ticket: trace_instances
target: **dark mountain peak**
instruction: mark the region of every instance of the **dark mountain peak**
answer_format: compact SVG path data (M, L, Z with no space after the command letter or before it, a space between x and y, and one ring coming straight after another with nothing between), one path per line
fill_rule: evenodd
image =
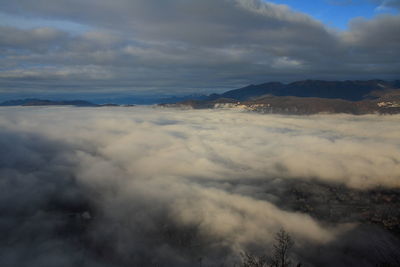
M262 95L278 93L278 91L284 88L284 84L283 84L279 82L267 82L269 83L265 83L257 85L253 85L253 84L245 87L234 90L229 91L224 93L219 96L225 98L230 98L238 100L245 100L249 99L253 97L257 97Z
M278 82L272 81L274 82L269 82L257 85L255 86L283 86L284 84L280 82Z
M206 101L212 101L221 98L225 98L234 99L240 101L244 101L254 99L265 95L282 96L309 97L336 99L340 99L352 101L359 101L368 98L374 97L376 91L400 89L400 81L398 80L390 82L378 79L366 80L356 80L336 81L316 80L308 79L285 84L278 82L269 82L256 85L252 84L238 89L231 90L221 94L213 94L207 97Z
M400 80L396 80L391 83L393 87L397 89L398 87L400 90Z
M344 100L357 101L362 100L365 96L370 94L372 91L389 89L391 86L390 84L384 81L379 80L359 81L330 81L310 80L305 81L295 82L288 85L285 89L282 95L289 95L301 97L310 97L331 98L346 99Z
M329 81L320 80L316 80L308 79L306 80L302 80L293 82L288 84L288 86L291 86L296 85L296 86L300 85L304 85L319 84L329 83Z
M362 85L369 85L386 84L390 84L389 82L382 80L378 79L364 80L353 80L337 81L319 80L315 80L310 79L306 80L296 81L288 84L288 86L310 85L342 85L340 86L347 85L357 85L355 84Z

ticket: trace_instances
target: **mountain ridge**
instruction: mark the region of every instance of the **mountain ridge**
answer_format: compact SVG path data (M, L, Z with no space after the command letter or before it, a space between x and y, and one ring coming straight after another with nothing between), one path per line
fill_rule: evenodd
M398 80L389 82L381 80L355 81L333 81L311 80L304 80L286 84L276 82L272 82L256 85L252 85L228 91L221 94L212 94L205 100L198 100L194 99L181 102L172 105L168 104L163 104L162 106L180 107L189 108L239 108L262 113L296 114L337 113L347 113L359 115L372 113L389 114L400 113L400 83Z
M318 97L323 98L335 98L353 101L358 101L363 100L365 96L374 91L389 89L396 89L400 87L400 80L391 81L377 80L369 80L365 81L361 80L334 81L314 80L302 80L286 84L278 82L269 82L255 85L253 84L237 89L227 91L221 94L214 94L209 96L208 100L214 100L218 98L231 98L242 101L251 99L250 98L268 94L276 96Z
M99 105L83 100L50 100L44 99L30 98L26 98L24 99L10 100L0 103L0 106L43 106L64 105L71 106L86 107L94 107Z

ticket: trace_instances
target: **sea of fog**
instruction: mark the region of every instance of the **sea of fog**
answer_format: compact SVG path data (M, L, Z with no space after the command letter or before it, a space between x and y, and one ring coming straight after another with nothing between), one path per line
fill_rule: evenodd
M358 223L329 223L319 221L308 214L280 206L287 196L285 188L293 182L299 181L332 184L354 190L368 190L372 188L398 189L400 185L400 115L385 116L375 115L356 116L343 114L303 116L266 115L233 110L181 110L146 107L81 108L73 107L0 107L0 266L40 267L55 266L215 266L240 266L240 253L247 251L260 253L271 249L275 233L283 227L295 241L292 258L308 266L315 266L316 262L324 262L325 266L356 262L367 255L345 253L349 241L342 245L341 241L358 227ZM390 233L371 228L353 242L369 242L374 235L382 242L395 242ZM359 266L375 266L371 259Z

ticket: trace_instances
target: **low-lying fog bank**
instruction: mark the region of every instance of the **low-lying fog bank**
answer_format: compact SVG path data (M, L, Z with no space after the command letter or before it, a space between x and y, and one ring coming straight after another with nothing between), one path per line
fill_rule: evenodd
M304 201L306 191L321 210L324 202L335 206L362 205L356 200L370 196L364 192L383 191L382 201L386 201L385 193L397 200L400 187L400 115L386 116L317 115L304 116L263 115L230 110L179 110L155 108L107 108L103 109L46 107L0 108L0 232L0 266L233 266L240 263L239 252L250 251L255 254L270 250L276 232L283 227L295 241L292 258L306 266L369 266L398 260L400 245L395 231L351 217L351 208L346 220L314 212L316 207L308 209L299 208L298 200ZM355 202L339 199L338 203L320 197L339 198L332 190L345 190ZM364 208L371 204L364 201ZM364 211L358 211L361 219Z

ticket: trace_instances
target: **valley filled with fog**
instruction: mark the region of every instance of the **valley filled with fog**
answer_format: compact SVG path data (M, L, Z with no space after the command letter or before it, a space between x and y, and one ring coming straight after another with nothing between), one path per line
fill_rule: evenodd
M300 262L305 266L370 266L399 260L400 184L400 115L366 115L322 114L307 116L265 115L236 110L183 110L155 107L104 107L100 108L56 107L1 107L0 112L0 188L2 193L0 197L0 266L7 266L221 266L240 266L240 253L247 251L258 254L271 250L275 233L283 227L295 241L291 256L294 262Z

